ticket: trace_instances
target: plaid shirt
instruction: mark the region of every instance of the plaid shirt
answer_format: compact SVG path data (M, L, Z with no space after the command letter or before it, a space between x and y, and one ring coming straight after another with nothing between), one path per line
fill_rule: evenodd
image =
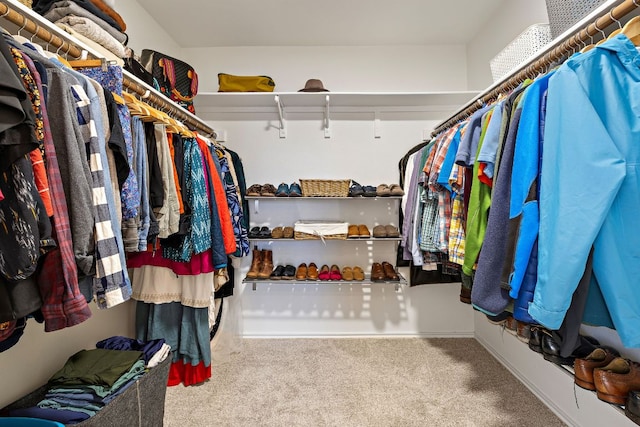
M464 264L465 246L464 217L463 208L463 194L457 194L454 198L452 206L450 227L449 232L448 250L449 260L454 263L460 265Z
M54 212L53 221L53 236L57 243L57 247L48 253L43 260L42 267L38 275L38 281L43 302L41 310L45 321L45 331L50 332L81 323L91 317L91 313L85 298L80 292L78 286L78 279L65 195L49 124L45 100L40 106L43 125L43 140L46 162L46 169ZM37 72L35 65L29 57L24 54L24 60L36 83L37 90L40 94L44 94L41 78L41 74Z
M94 294L99 308L109 308L128 300L131 295L131 284L125 267L123 249L118 243L115 233L112 220L109 210L109 199L104 185L110 185L110 181L106 181L103 166L107 164L106 156L102 156L95 123L91 116L90 107L91 101L84 88L79 85L72 85L71 89L76 102L76 107L80 132L88 148L88 160L90 168L92 181L92 201L94 209L96 253L96 273L93 279ZM91 84L87 82L87 90L95 92Z

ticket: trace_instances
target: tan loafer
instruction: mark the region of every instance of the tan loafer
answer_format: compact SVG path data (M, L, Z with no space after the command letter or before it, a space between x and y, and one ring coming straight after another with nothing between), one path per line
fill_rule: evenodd
M342 270L342 279L346 281L353 281L354 279L354 275L353 271L351 267L344 267Z
M358 266L354 266L352 270L353 270L353 279L357 281L364 281L365 277L365 276L364 272L362 268Z

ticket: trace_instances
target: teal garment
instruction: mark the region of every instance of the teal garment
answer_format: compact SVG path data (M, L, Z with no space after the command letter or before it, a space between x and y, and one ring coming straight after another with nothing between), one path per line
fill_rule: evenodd
M136 351L125 351L101 349L92 349L90 350L82 350L70 357L62 368L52 376L49 382L50 386L98 385L112 387L119 378L130 370L133 365L142 357L142 352Z
M631 41L624 35L618 35L591 50L566 61L549 80L541 173L538 277L533 301L529 307L531 316L549 329L557 329L562 324L593 246L593 271L610 315L625 347L640 347L640 296L637 283L640 276L640 151L640 55Z
M112 386L96 385L69 386L61 387L53 387L48 390L48 393L85 393L89 392L93 393L99 397L104 398L118 391L122 386L126 384L131 380L139 377L146 372L144 359L139 359L133 364L129 370L114 382Z

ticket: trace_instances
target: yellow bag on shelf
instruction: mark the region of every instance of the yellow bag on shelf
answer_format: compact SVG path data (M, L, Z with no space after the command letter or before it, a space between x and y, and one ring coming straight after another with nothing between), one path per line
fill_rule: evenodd
M271 77L265 76L239 76L221 73L218 74L219 84L219 92L273 92L275 88L275 83Z

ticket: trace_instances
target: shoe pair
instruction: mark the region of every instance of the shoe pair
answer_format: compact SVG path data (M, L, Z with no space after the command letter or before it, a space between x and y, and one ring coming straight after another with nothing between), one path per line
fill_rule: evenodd
M329 266L325 264L321 268L318 275L319 280L324 281L328 281L330 280L335 281L342 280L342 277L340 269L336 264L332 265L329 269Z
M282 239L280 238L288 239L292 239L294 236L294 231L293 227L289 226L281 227L283 226L279 226L274 228L271 232L271 237L274 239Z
M403 196L404 192L401 187L397 184L393 184L389 185L385 184L379 184L376 189L376 195L380 197L397 196Z
M280 184L275 192L275 197L302 197L302 192L301 188L298 183L295 182L289 185L284 182Z
M367 226L362 224L360 225L351 224L350 226L349 224L347 238L370 238L371 234Z
M358 197L362 196L367 197L376 197L377 195L375 187L371 186L364 186L360 184L355 181L352 181L352 184L349 189L348 196L351 197Z
M398 228L392 225L376 225L373 229L373 238L399 238L399 232Z
M273 280L278 280L282 279L285 280L293 280L296 275L296 268L292 265L278 265L272 273L271 272L270 279Z
M251 228L248 233L248 238L251 239L268 239L272 237L272 233L270 229L269 228L265 226L261 227L256 226Z
M391 281L395 282L399 281L399 277L395 269L390 263L386 262L379 263L373 262L371 269L371 280L374 282L382 282Z
M298 280L311 280L316 281L319 277L318 269L315 263L311 262L307 267L307 263L301 263L298 267L295 274L295 278Z
M601 400L617 405L626 405L630 396L630 392L640 390L640 363L620 357L615 357L605 366L593 369L593 378L597 396Z
M271 184L267 184L269 183L263 185L255 184L249 187L246 192L246 196L261 197L274 197L277 191L275 187Z
M364 272L361 267L355 266L352 268L347 266L342 269L341 273L342 277L342 280L349 281L364 281L365 277Z

